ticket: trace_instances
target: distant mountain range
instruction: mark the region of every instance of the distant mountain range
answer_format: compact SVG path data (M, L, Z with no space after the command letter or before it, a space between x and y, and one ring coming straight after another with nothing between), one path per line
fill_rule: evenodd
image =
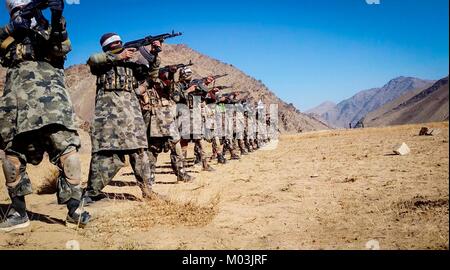
M447 121L449 120L449 78L447 77L438 81L430 87L425 89L420 89L409 92L397 99L387 104L375 111L368 114L364 120L365 126L372 127L406 124L410 124Z
M333 127L340 128L344 128L349 127L350 122L354 126L362 119L366 117L368 113L375 111L387 104L399 98L405 94L418 89L424 89L430 87L436 81L417 79L419 78L407 77L399 77L390 81L382 87L362 91L350 98L341 102L333 107L331 102L329 102L322 104L315 108L308 111L310 115L323 121Z

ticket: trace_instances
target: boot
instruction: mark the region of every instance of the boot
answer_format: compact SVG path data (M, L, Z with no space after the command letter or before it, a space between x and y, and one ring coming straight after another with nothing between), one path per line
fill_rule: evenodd
M241 139L239 142L239 146L241 153L241 155L248 155L248 152L244 142Z
M238 160L242 159L240 157L236 152L236 150L232 150L231 153L231 160Z
M80 209L78 209L71 215L67 215L66 222L66 226L72 228L85 228L89 222L91 218L90 214L87 212Z
M200 166L202 163L202 161L198 155L195 155L194 166Z
M154 193L152 189L152 186L148 183L139 183L138 185L140 188L142 192L142 195L144 199L152 199L154 195Z
M217 159L219 164L226 164L227 162L223 154L218 154Z
M186 171L183 165L183 161L178 161L175 170L175 172L177 176L177 181L180 182L192 182L194 179L194 177L190 176Z
M208 163L206 159L205 158L202 162L203 166L203 171L211 172L215 171L215 169L211 167Z
M192 182L195 178L186 173L185 174L181 174L177 177L177 181L180 182L186 182L184 183Z

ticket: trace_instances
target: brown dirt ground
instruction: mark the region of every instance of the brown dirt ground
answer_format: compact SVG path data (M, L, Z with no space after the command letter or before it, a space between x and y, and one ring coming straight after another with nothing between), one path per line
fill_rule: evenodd
M113 187L108 187L108 192L115 193L114 197L89 208L95 219L86 230L75 231L64 227L65 207L56 205L54 195L33 195L26 198L33 221L31 228L19 233L0 234L0 249L65 249L66 242L74 239L80 242L82 249L312 249L366 249L366 243L371 240L379 241L381 249L449 249L449 132L448 123L435 123L426 126L440 129L441 133L432 137L417 137L421 125L355 130L328 131L282 136L277 150L258 152L225 166L214 165L217 171L213 173L197 173L198 169L190 167L197 180L188 184L172 184L176 179L170 172L168 155L161 156L158 171L158 183L154 190L167 197L168 201L139 202L140 190L135 186L130 167L124 168L117 176ZM37 183L54 170L49 164L30 169L33 182ZM393 146L403 142L410 146L412 153L404 157L392 155ZM84 178L86 178L89 161L88 150L82 153ZM0 205L5 212L7 205L4 189L0 190ZM1 175L0 182L5 182Z

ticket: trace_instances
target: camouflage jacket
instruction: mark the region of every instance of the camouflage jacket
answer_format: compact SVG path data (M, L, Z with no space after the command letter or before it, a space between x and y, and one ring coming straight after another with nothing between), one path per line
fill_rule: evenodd
M70 51L70 43L67 38L65 41L50 37L47 48L33 47L34 56L17 55L24 51L17 49L24 47L20 40L11 37L4 28L0 28L0 42L4 48L0 51L0 61L7 69L6 80L3 95L0 99L0 133L2 148L12 141L16 135L26 132L37 130L49 125L58 124L63 126L70 130L76 130L73 107L66 89L62 64L65 58L65 54Z
M92 73L97 76L97 87L94 118L91 131L92 147L92 152L107 151L144 149L148 147L146 132L146 128L141 109L138 96L135 89L138 89L139 80L146 77L142 74L145 69L141 66L132 63L128 63L118 60L117 55L108 52L96 54L91 56L88 62Z
M165 86L161 80L157 79L151 83L152 87L147 86L146 88L149 101L149 109L144 111L144 116L148 131L147 129L149 139L155 137L159 138L164 137L168 137L174 140L179 140L180 135L177 126L176 118L177 114L177 106L173 98L173 84Z
M186 82L179 82L174 85L174 91L173 95L179 98L178 99L177 103L181 104L186 105L185 109L189 109L189 117L183 116L185 117L178 118L179 123L181 127L181 134L183 138L189 136L188 131L194 139L198 139L202 137L204 133L205 125L204 126L205 121L206 111L205 112L206 105L204 101L201 96L197 95L187 94L186 91L190 86L190 83ZM200 86L205 88L204 92L207 90L206 86ZM177 112L178 117L181 112ZM190 128L185 128L188 126Z

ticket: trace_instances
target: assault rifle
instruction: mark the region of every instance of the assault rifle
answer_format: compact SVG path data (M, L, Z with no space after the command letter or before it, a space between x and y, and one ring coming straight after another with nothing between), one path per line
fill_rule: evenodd
M146 47L152 44L156 41L160 41L162 43L167 39L176 37L182 35L181 31L176 33L173 30L172 33L168 33L155 36L148 36L144 38L137 40L128 42L123 45L124 49L129 49L133 48L139 50L139 51L144 58L150 63L154 62L156 55L150 52ZM157 47L159 48L153 48L156 53L156 54L162 51L161 47Z
M211 77L212 78L215 80L217 80L224 77L228 76L228 74L224 73L226 74L221 75L217 75L205 77L200 80L205 80Z
M218 103L227 104L235 104L245 99L239 97L240 95L249 94L249 92L243 91L236 91L234 92L223 94L219 97Z
M220 91L228 89L231 89L235 87L232 86L214 86L214 88Z
M183 64L169 65L164 67L160 69L160 72L167 72L174 73L178 71L180 69L186 68L187 67L195 65L193 64L191 60L188 64Z
M139 48L151 45L153 42L158 41L163 42L167 39L172 38L179 36L183 35L182 34L181 32L176 32L172 31L172 33L168 33L155 36L151 36L151 35L141 39L125 43L123 47L126 48L132 48L139 49Z

